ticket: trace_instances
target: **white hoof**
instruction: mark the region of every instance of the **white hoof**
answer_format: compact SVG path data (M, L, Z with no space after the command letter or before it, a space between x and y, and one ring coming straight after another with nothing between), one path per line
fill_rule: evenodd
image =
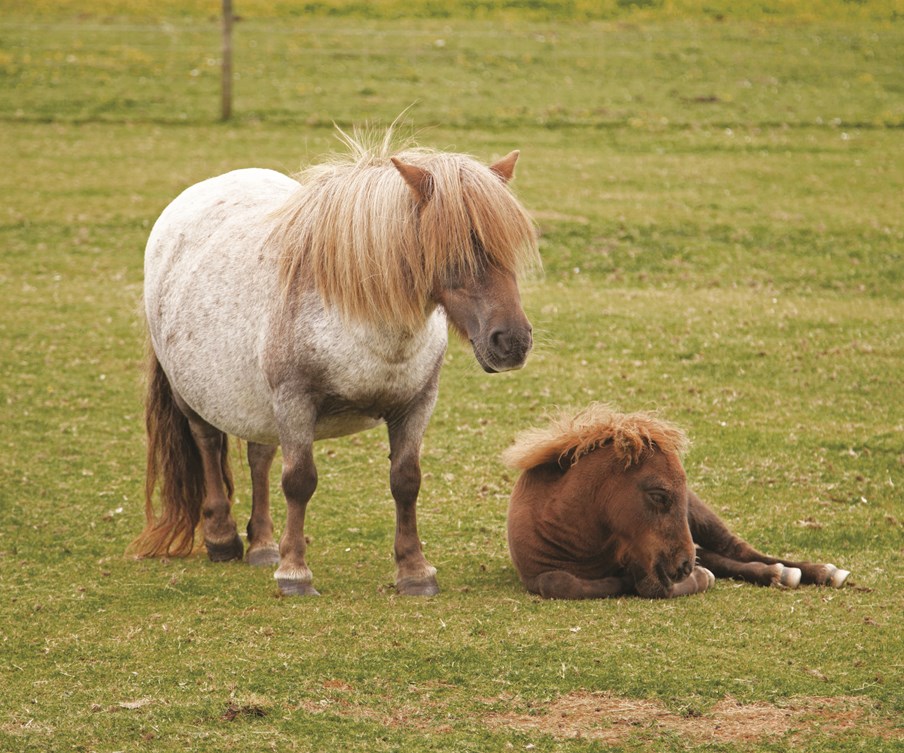
M712 572L708 569L704 567L701 567L705 574L707 578L707 588L711 588L715 583L716 578Z
M842 588L850 574L850 571L836 568L829 581L829 585L835 588Z
M801 570L799 568L789 567L784 567L780 577L780 584L788 588L795 589L800 585L802 574Z

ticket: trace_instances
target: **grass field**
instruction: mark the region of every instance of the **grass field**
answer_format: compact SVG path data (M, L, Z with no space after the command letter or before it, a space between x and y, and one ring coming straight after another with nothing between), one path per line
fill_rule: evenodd
M724 2L586 2L308 4L237 3L235 118L219 124L217 12L199 3L33 2L27 9L0 1L0 427L0 751L603 751L895 751L904 749L904 582L904 257L904 34L895 3L752 2L741 14ZM462 343L452 342L423 456L421 532L444 591L432 600L404 599L393 594L392 513L384 431L317 445L320 485L308 513L309 559L321 599L279 599L270 572L205 560L133 561L123 553L143 524L142 251L151 223L187 184L250 164L290 172L338 147L331 125L386 124L412 103L401 130L430 146L472 153L487 161L520 147L516 192L538 220L545 271L522 287L538 343L525 371L489 377ZM497 458L516 433L558 406L579 406L595 398L628 410L654 409L686 428L694 443L685 463L692 486L743 535L764 551L834 562L853 571L846 589L765 590L723 581L703 595L661 603L628 598L591 603L543 602L524 593L507 558L504 513L513 478ZM250 507L248 469L239 464L237 515L243 528Z

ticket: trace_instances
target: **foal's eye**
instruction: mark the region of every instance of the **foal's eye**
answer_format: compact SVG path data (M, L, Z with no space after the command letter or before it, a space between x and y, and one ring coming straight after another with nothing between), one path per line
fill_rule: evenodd
M665 491L650 491L648 494L650 500L657 508L666 509L671 506L672 499Z

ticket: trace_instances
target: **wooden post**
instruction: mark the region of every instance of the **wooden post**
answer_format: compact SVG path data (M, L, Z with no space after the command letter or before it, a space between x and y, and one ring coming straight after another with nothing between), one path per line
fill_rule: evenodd
M223 20L222 29L222 77L221 100L221 118L224 122L230 119L232 110L232 37L233 15L232 0L223 0L222 5Z

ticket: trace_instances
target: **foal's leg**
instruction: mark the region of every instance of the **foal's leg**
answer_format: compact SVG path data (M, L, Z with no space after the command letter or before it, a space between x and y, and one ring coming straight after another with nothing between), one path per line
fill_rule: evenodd
M697 565L693 569L688 577L683 580L666 587L657 578L646 573L635 573L633 583L633 590L639 595L646 598L671 598L696 594L704 592L715 583L715 575L708 568Z
M715 579L713 574L703 567L697 566L685 580L675 584L667 591L660 586L648 590L629 575L621 577L615 576L598 579L583 579L561 570L545 572L536 577L528 589L544 598L577 600L606 598L635 593L648 598L670 598L701 593L712 586Z
M760 553L730 531L718 515L694 494L688 490L688 520L693 539L699 548L698 555L701 564L710 569L718 577L732 577L766 585L778 583L794 588L799 583L826 585L842 587L850 572L827 564L782 560ZM743 567L744 563L755 563L764 567Z
M248 544L247 561L253 566L270 566L279 564L279 549L273 538L273 526L270 510L269 473L276 452L277 446L248 442L247 451L252 483L252 507L251 516L247 526Z
M668 594L667 598L691 595L704 592L714 585L715 579L714 573L704 566L697 565L685 580L674 584Z
M698 548L697 556L700 564L712 571L717 577L737 579L763 586L784 586L790 588L795 588L800 584L802 576L801 570L795 567L787 567L780 563L768 564L762 561L741 562L703 548Z
M599 579L583 579L561 570L541 573L534 581L529 590L538 594L544 598L570 600L609 598L634 592L632 579L625 577L610 577Z
M387 423L390 445L390 487L396 506L396 526L394 550L397 567L396 588L399 594L419 596L432 596L439 592L436 576L436 569L425 559L417 529L416 504L421 482L420 455L421 441L433 401L429 400L425 410L414 411Z
M226 434L209 424L192 411L182 407L188 419L191 433L199 450L202 459L205 487L201 510L203 537L210 561L225 561L243 558L243 545L238 535L236 524L231 512L231 481L228 477L224 458L228 442Z

